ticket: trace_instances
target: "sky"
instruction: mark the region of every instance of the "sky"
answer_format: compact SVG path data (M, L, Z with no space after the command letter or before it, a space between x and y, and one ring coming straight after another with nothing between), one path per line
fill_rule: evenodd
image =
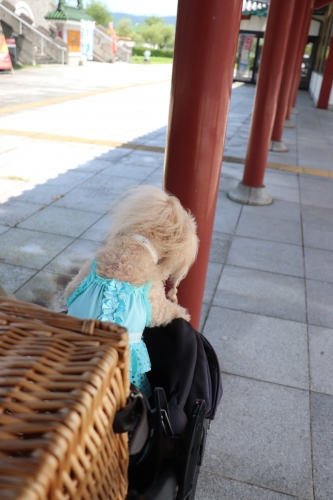
M177 14L177 0L104 0L105 4L111 12L119 12L137 15L144 15L171 16Z

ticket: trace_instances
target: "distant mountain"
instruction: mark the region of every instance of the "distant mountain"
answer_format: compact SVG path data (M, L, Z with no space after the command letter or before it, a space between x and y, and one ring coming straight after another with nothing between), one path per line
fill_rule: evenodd
M119 20L124 18L131 19L133 27L136 23L143 24L145 19L151 16L135 15L124 13L118 13L112 12L112 13L114 20L114 26L116 27ZM167 17L162 17L163 20L166 25L171 24L175 25L176 23L176 16L165 16Z

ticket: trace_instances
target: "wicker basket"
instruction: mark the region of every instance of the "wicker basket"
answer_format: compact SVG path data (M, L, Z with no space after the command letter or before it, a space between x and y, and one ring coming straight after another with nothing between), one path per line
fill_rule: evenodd
M125 329L116 325L95 320L81 320L58 313L51 312L41 307L8 299L0 299L0 500L70 500L122 500L126 497L128 459L127 434L114 434L112 427L115 412L125 406L129 390L129 360L128 337Z

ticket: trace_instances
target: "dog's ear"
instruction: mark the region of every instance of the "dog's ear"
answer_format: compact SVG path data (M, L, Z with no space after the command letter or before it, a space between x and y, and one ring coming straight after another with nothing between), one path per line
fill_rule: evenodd
M176 286L172 287L167 294L167 296L170 300L176 304L178 304L178 300L177 293L178 291Z

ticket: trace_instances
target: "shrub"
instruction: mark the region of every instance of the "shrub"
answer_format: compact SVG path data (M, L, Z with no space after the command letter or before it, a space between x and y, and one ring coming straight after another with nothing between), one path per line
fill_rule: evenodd
M145 51L148 50L151 52L151 56L173 58L173 52L172 50L158 49L153 49L145 47L139 46L134 46L133 49L133 55L142 56L143 56Z

